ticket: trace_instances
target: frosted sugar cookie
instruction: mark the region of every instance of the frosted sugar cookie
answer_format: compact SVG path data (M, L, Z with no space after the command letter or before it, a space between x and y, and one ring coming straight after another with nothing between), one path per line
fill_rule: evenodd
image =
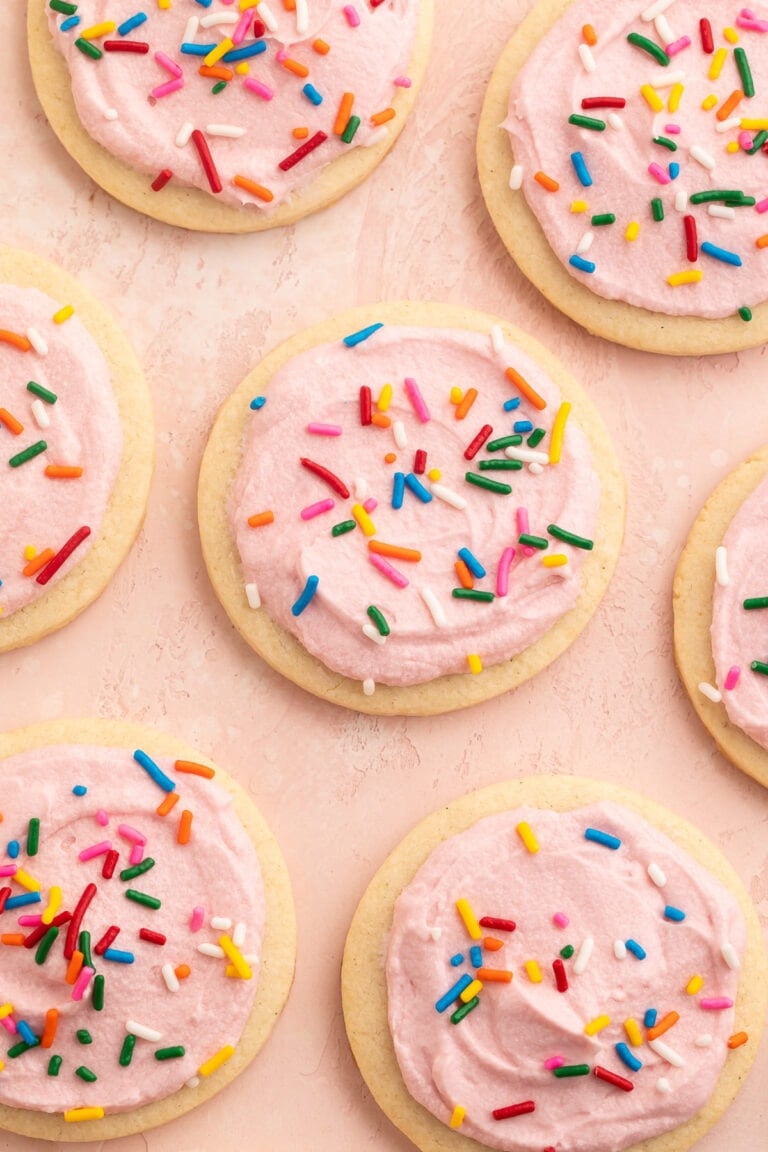
M615 786L574 776L506 782L464 797L424 820L398 846L376 875L355 913L345 949L342 978L345 1021L353 1053L372 1094L389 1117L422 1151L490 1148L513 1152L624 1152L686 1152L728 1107L755 1056L768 1002L768 963L757 915L735 872L712 843L686 822L648 800Z
M427 61L432 20L432 0L242 0L177 0L143 5L127 0L29 0L30 59L37 92L52 127L73 158L107 192L136 209L165 222L201 231L248 232L290 223L333 202L368 176L393 145L414 103Z
M104 308L70 276L40 258L0 247L0 442L4 450L0 462L0 652L30 643L69 622L102 592L136 537L144 514L153 464L153 421L149 395L138 362L127 340Z
M502 53L488 88L478 135L479 171L487 206L504 243L520 267L552 303L591 332L626 345L669 354L715 353L759 345L768 338L766 255L768 244L768 189L764 170L768 125L763 104L768 81L768 6L746 9L718 0L705 0L695 8L678 0L625 0L596 6L586 0L541 0L521 24Z
M740 768L768 787L768 587L765 576L768 548L768 448L760 449L718 486L695 521L678 565L674 585L674 634L676 659L680 675L698 714L723 753Z
M558 361L529 336L485 314L436 304L401 303L358 309L299 334L268 355L221 408L204 456L199 487L199 515L205 561L218 596L246 641L276 669L316 695L361 711L392 714L429 714L467 706L512 688L554 660L583 629L603 595L617 558L623 532L623 482L606 429L587 397Z
M174 739L137 726L107 721L67 721L45 724L0 736L3 789L3 841L0 853L0 916L3 989L0 1011L0 1129L56 1141L102 1140L149 1129L202 1104L234 1079L262 1047L285 1003L294 973L295 927L290 885L280 851L249 797L232 779Z

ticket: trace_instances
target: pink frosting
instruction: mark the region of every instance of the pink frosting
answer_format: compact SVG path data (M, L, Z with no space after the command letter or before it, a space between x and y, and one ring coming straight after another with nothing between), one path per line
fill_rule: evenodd
M222 932L210 926L212 916L244 923L243 954L260 953L266 907L256 851L232 809L230 796L214 781L174 771L172 758L155 758L179 791L180 801L165 818L155 812L166 795L125 749L70 746L37 749L3 761L3 842L18 840L22 848L16 864L42 885L42 902L1 913L2 934L34 931L33 927L18 928L18 917L44 911L54 884L62 888L62 910L72 911L89 882L98 888L81 924L90 934L92 951L111 924L121 928L111 948L134 954L134 963L120 963L93 953L95 971L105 977L104 1008L96 1012L91 1001L93 979L82 1001L72 1000L73 987L64 982L66 923L43 964L35 964L35 948L2 946L2 1001L13 1005L12 1021L25 1020L39 1038L48 1009L57 1008L61 1016L52 1048L36 1047L10 1059L5 1053L21 1036L4 1035L0 1103L53 1113L84 1106L102 1107L108 1113L126 1111L181 1090L203 1063L226 1045L236 1046L254 1002L258 960L251 956L252 979L226 978L226 961L199 953L198 944L216 944ZM137 1039L130 1067L118 1064L129 1020L161 1032L160 1040ZM146 839L142 855L156 864L136 879L121 881L120 872L128 868L137 833ZM120 855L112 879L103 879L104 853L80 861L79 854L108 842ZM168 989L161 968L188 963L191 973L174 993ZM176 844L181 810L193 811L191 838L187 846ZM40 848L35 856L26 853L29 818L40 819ZM161 908L149 909L124 896L129 888L161 899ZM155 1050L179 1045L186 1049L183 1057L158 1061ZM143 927L168 937L163 946L142 940L138 934ZM193 932L191 922L196 905L205 909L204 927ZM59 1075L46 1075L51 1056L64 1057ZM16 880L2 876L0 886L11 885L13 897L26 891ZM74 1073L83 1065L99 1077L89 1084ZM75 1036L83 1028L92 1034L92 1044L82 1045ZM78 784L88 788L84 797L71 792ZM0 866L12 862L4 849Z
M550 523L585 537L593 536L601 494L586 438L573 417L566 426L561 464L546 465L552 425L560 406L559 389L542 368L519 349L507 346L496 352L488 335L468 331L385 326L354 348L339 341L314 347L288 362L271 380L266 406L250 414L242 461L229 502L230 525L242 560L244 583L256 583L265 610L330 669L359 680L406 686L468 669L467 656L477 653L486 666L508 659L533 643L576 603L585 551L549 537L546 553L518 545L517 511L527 510L531 533L546 537ZM513 432L513 423L522 419L541 427L548 433L537 449L546 464L541 471L481 471L480 461L505 458L504 451L481 449L471 461L463 453L484 425L493 427L488 443ZM487 571L474 587L496 594L504 551L515 547L508 592L485 604L452 597L459 582L453 566L466 547ZM333 537L332 526L349 520L359 500L374 500L370 514L377 540L422 552L418 563L374 555L361 528ZM392 382L391 427L361 426L360 387L371 388L374 412L384 383ZM432 498L425 504L406 487L401 509L393 508L394 473L412 474L418 449L426 451L426 472L415 477ZM548 403L538 412L504 377L511 364ZM343 481L351 495L346 500L299 462L304 456L328 468ZM461 421L449 396L453 385L475 388L479 396ZM366 611L372 604L383 613L391 631L383 645L362 632L373 625ZM467 471L513 486L511 496L486 491L465 481ZM320 577L316 595L299 616L291 611L310 576ZM431 418L422 422L405 381L414 380ZM300 511L330 497L332 508L304 521ZM267 509L274 512L274 523L253 529L247 519ZM383 558L407 584L400 587L373 565ZM316 423L340 426L342 435L319 435L306 429ZM541 558L554 553L568 557L564 567L544 567ZM467 503L459 510L435 494L447 489ZM438 625L423 595L435 597L443 622ZM502 403L520 395L520 408L505 413ZM441 471L437 488L428 473L434 467ZM402 449L395 443L402 430L408 444Z
M768 677L751 669L752 662L768 663L768 609L743 609L744 600L768 595L768 533L764 529L768 504L768 480L764 480L743 503L731 522L723 539L727 557L727 586L715 582L711 635L717 685L730 720L764 748L768 748ZM739 668L738 679L729 675L732 668Z
M766 218L759 208L768 195L765 155L726 151L726 144L742 140L741 118L765 118L763 95L768 87L768 35L740 26L737 48L746 52L757 96L743 99L732 114L734 122L726 132L718 132L717 110L735 89L743 88L732 45L723 37L722 29L737 22L739 5L705 0L695 5L669 4L655 24L641 15L661 6L636 0L621 0L595 8L588 0L576 0L536 47L513 84L505 127L510 134L515 160L523 169L522 191L565 270L599 295L671 315L721 318L766 300L766 251L756 248L756 239L767 232ZM675 205L677 196L715 189L740 190L757 201L756 206L736 207L731 220L709 214L707 203ZM695 263L688 259L683 217L693 216L699 245L707 242L739 256L743 265L737 268L699 251ZM662 48L689 36L691 44L673 53L666 68L626 40L629 33L638 33ZM727 57L717 80L707 77L715 56L704 53L698 26L702 17L711 21L715 50L726 48ZM578 55L583 25L593 23L598 39L590 50L596 69L589 73ZM626 98L624 109L582 109L581 99L602 96ZM700 282L674 287L667 283L668 276L694 269L704 273ZM607 125L604 131L589 130L567 122L573 113L600 119ZM594 183L586 188L577 177L570 155L580 152ZM684 90L677 110L670 111L671 75L680 73ZM664 108L654 113L639 90L644 84L655 88ZM541 170L560 184L557 193L549 193L533 178ZM573 267L568 261L577 252L596 266L593 274ZM592 214L615 213L615 224L592 226ZM654 197L662 202L665 220L656 223L650 208ZM634 220L641 226L636 241L625 240L626 227ZM586 201L589 209L574 214L569 207L574 200ZM652 142L660 136L678 145L675 152ZM701 102L711 93L717 96L717 104L707 112ZM758 20L768 16L768 9L760 4L753 9ZM670 180L669 163L679 164L679 177ZM594 239L587 249L579 245L589 233ZM750 147L756 131L745 134L743 142Z
M0 623L13 612L36 599L81 561L96 537L119 469L122 446L121 424L106 359L76 314L59 324L52 318L67 301L56 302L37 290L4 284L0 286L0 328L22 336L31 328L36 339L26 352L0 339L0 406L24 427L17 435L0 422L0 441L4 448L0 469ZM77 530L86 525L92 530L46 585L38 583L40 572L24 577L26 547L57 553ZM49 464L82 467L82 477L74 479L52 479L44 473ZM48 448L19 466L11 467L7 462L42 439ZM26 387L32 380L57 396L55 404L40 400ZM38 424L38 411L49 426Z
M724 886L642 818L610 802L562 813L526 808L485 818L437 847L396 902L387 958L389 1022L403 1079L413 1097L448 1126L456 1106L467 1110L460 1131L490 1147L517 1152L539 1152L548 1145L560 1152L617 1152L677 1126L696 1114L711 1094L727 1056L726 1040L733 1030L733 1009L706 1010L706 999L734 999L739 978L720 953L724 945L733 964L745 947L745 926L737 903ZM463 975L477 972L468 949L478 943L484 967L513 971L512 983L485 982L475 1008L457 1024L450 1019L460 1000L438 1013L434 1005ZM629 1044L623 1021L634 1018L645 1037L644 1016L653 1007L659 1020L673 1011L680 1015L655 1052L646 1041L628 1050L643 1066L632 1072L616 1053L615 1044ZM513 932L481 927L483 940L472 939L457 913L456 900L465 899L476 917L500 917L517 923ZM564 963L568 990L557 990L553 963L567 944L576 950ZM616 851L584 838L590 826L622 840ZM592 1075L595 1065L620 1075L634 1086L629 1092ZM535 1110L505 1119L493 1119L492 1111L532 1100ZM527 821L540 847L534 855L527 851L515 829ZM646 951L644 960L629 952L617 959L614 942L634 941ZM555 1067L589 1064L589 1075L557 1079ZM543 979L533 983L524 967L530 959L538 962ZM648 876L649 864L661 870L667 883L659 889ZM689 995L684 990L694 974L704 977L700 992ZM664 915L667 904L686 913L678 923ZM603 1015L609 1020L592 1036L585 1027ZM558 910L570 917L567 929L552 922ZM487 950L486 936L504 941L500 951ZM666 1048L681 1059L674 1067L660 1054ZM583 972L584 945L594 944Z
M320 169L355 146L371 142L387 129L373 126L369 117L388 108L397 89L394 83L409 66L418 15L416 0L388 0L373 9L366 0L350 6L341 0L298 0L295 11L287 12L279 0L264 0L251 14L268 25L266 35L257 27L267 51L245 60L249 75L236 74L223 92L210 95L217 79L198 75L205 57L181 52L182 43L217 46L225 37L233 38L242 14L239 7L214 0L207 8L188 0L161 10L154 0L142 6L131 0L81 0L77 9L82 23L68 31L57 30L67 19L51 11L49 19L55 42L68 63L78 115L87 132L117 158L153 176L168 168L177 182L212 191L193 142L175 143L184 125L203 132L223 185L219 200L270 209L311 180ZM83 30L108 20L118 27L143 7L148 20L121 37L117 29L89 42L99 47L106 39L149 44L147 54L107 51L96 62L77 49L76 40ZM340 102L346 91L356 96L352 112L362 120L351 145L333 132ZM296 127L308 127L310 137L321 130L329 138L287 172L277 166L304 143L291 134ZM237 174L268 189L275 198L268 204L231 183ZM310 70L308 76L298 76L281 64L281 54ZM235 49L247 49L255 44L253 23ZM325 56L312 49L316 38L331 46ZM308 83L323 99L316 105L303 90ZM180 86L166 94L152 95L159 87L179 81ZM236 136L222 135L216 128L223 125L238 131ZM206 22L221 16L232 22L206 26ZM346 13L348 8L360 18L356 23ZM200 21L198 29L188 27L189 20ZM217 63L235 69L237 61Z

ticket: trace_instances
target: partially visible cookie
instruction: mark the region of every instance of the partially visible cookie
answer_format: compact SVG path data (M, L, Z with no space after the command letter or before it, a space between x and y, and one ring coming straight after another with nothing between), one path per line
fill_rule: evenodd
M768 1004L768 961L756 912L736 873L712 843L687 822L649 800L615 785L574 777L542 777L502 783L464 797L430 816L414 829L384 863L364 894L350 927L342 968L343 1007L349 1040L361 1073L381 1109L424 1152L477 1152L481 1147L523 1152L566 1147L571 1152L686 1152L727 1109L755 1058Z
M153 416L149 394L139 363L124 334L99 302L74 279L42 258L0 247L0 443L3 447L0 473L0 653L32 642L69 622L104 590L138 533L144 515L154 459Z
M294 972L295 920L289 880L281 853L249 796L225 772L176 739L122 721L55 721L0 736L3 786L3 839L9 843L0 863L3 969L0 1128L40 1139L61 1141L104 1140L145 1130L171 1120L211 1098L241 1072L264 1044L287 998Z
M694 708L726 757L762 784L768 786L768 583L768 448L762 448L726 478L709 498L693 525L676 571L673 596L675 657L680 675Z

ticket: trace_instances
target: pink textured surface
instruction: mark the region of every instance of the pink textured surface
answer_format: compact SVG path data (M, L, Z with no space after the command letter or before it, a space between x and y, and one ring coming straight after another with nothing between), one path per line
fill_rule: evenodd
M737 868L765 921L768 917L768 795L724 761L693 714L674 672L670 580L690 523L714 485L768 435L755 416L764 410L765 351L698 360L671 360L628 351L590 337L550 308L510 262L485 212L475 172L474 134L487 76L504 42L529 5L521 0L473 9L452 0L439 3L433 57L420 101L395 150L368 182L326 212L286 230L244 238L188 235L137 216L99 191L61 150L37 105L23 52L24 4L3 7L2 23L9 45L0 155L13 158L0 188L2 239L58 261L108 304L131 336L153 389L158 427L158 465L146 525L137 545L104 596L64 631L0 659L0 727L9 728L44 718L85 714L124 716L182 736L224 764L249 788L283 847L293 878L300 922L296 987L270 1041L250 1069L211 1104L174 1125L109 1144L109 1152L204 1152L225 1141L231 1148L406 1151L413 1147L385 1121L360 1081L344 1037L338 986L343 939L357 900L380 862L417 819L474 787L522 773L575 772L627 783L689 818L717 842ZM623 460L630 491L626 549L602 609L567 654L517 693L439 720L375 720L324 705L271 673L234 634L204 575L195 522L197 464L216 409L264 349L336 309L403 295L464 303L506 316L553 346L600 404ZM698 1146L697 1152L760 1152L768 1125L768 1043L735 1105ZM1 1152L26 1152L51 1145L0 1134Z

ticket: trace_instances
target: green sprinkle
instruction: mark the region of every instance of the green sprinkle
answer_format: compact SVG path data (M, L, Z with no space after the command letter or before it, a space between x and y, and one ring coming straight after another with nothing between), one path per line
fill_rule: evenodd
M628 42L649 54L658 63L666 67L670 62L670 58L665 51L654 42L638 33L633 32L627 35Z
M459 599L464 599L483 602L490 602L494 600L495 596L492 592L475 589L458 588L454 588L452 592L453 597Z
M367 614L371 619L377 628L381 636L386 636L390 634L390 628L384 616L379 609L372 605L367 608Z
M536 448L546 435L546 430L537 426L526 441L527 446L531 448Z
M487 442L486 449L492 452L501 450L509 446L521 446L523 439L522 434L512 434Z
M102 57L103 53L95 44L81 37L75 39L75 44L83 54L94 60L98 60Z
M76 1033L76 1037L79 1043L83 1045L90 1045L92 1042L92 1037L90 1032L85 1029L79 1029Z
M35 955L35 961L38 965L42 965L45 961L59 933L59 928L52 925L44 936L40 941L37 947Z
M332 527L332 536L336 537L348 533L356 528L356 520L346 520L348 521L340 522Z
M54 404L57 399L57 395L34 381L29 381L27 385L27 390L34 395L50 404Z
M659 197L651 199L651 208L654 221L659 222L664 221L664 210L662 201Z
M690 203L695 204L721 200L726 201L740 201L744 194L743 192L735 190L709 190L691 194L689 198Z
M491 480L484 476L471 472L467 472L464 477L467 482L487 490L500 494L509 495L512 491L511 485Z
M614 213L604 213L600 214L592 215L591 222L593 226L598 226L609 225L615 223L616 217Z
M161 1061L183 1057L185 1054L185 1048L181 1045L158 1049L155 1052L155 1058Z
M72 3L67 2L67 0L50 0L49 8L66 16L70 16L75 14L77 10L77 5Z
M83 953L83 966L93 967L91 952L91 939L90 932L83 930L79 936L79 951Z
M759 151L768 138L768 131L764 129L757 133L753 140L752 146L747 151L748 155L752 155Z
M496 470L508 470L512 471L521 470L523 466L523 462L518 460L504 459L489 459L479 461L479 467L481 471Z
M744 93L745 97L750 98L755 95L755 87L750 67L745 50L739 46L734 49L734 56L741 80L741 87Z
M40 822L39 818L31 818L29 821L26 847L27 855L31 857L37 854L39 846L39 842Z
M97 1011L102 1011L104 1006L104 999L105 977L102 975L95 975L93 982L93 987L91 1003L93 1008Z
M47 449L47 443L42 440L31 445L10 459L8 464L12 467L17 467L32 459Z
M351 143L359 127L361 121L359 117L353 114L349 119L343 132L341 138L344 143Z
M738 315L743 321L747 322L752 320L752 310L747 306L743 306L738 309Z
M747 207L754 206L756 203L755 197L740 193L735 197L724 202L726 206L741 207Z
M547 549L549 544L546 538L524 533L519 535L518 540L520 544L529 546L541 550Z
M653 138L652 142L656 144L664 147L673 152L677 151L678 145L670 139L662 136L658 136Z
M450 1017L452 1024L459 1024L472 1010L478 1006L480 997L476 996L459 1007Z
M76 1075L80 1077L83 1080L89 1083L95 1082L98 1078L96 1074L86 1066L81 1066L76 1069Z
M576 1065L566 1065L553 1069L554 1075L558 1078L567 1078L579 1076L588 1075L591 1067L587 1064L578 1064Z
M138 891L133 889L127 889L124 894L126 898L144 906L155 910L161 908L161 903L160 899Z
M53 1077L58 1076L63 1061L61 1055L53 1055L48 1062L47 1072L48 1076Z
M32 1045L27 1044L25 1041L20 1041L7 1050L7 1056L10 1058L16 1058L32 1048L39 1046L39 1041Z
M606 122L597 118L589 117L578 114L572 114L569 118L568 122L573 125L597 131L604 131L606 127Z
M216 83L211 90L211 94L217 94L224 90L227 85L227 81L222 80Z
M756 597L748 598L743 601L743 608L748 610L768 608L768 596L762 596L760 597Z
M573 945L568 945L560 950L560 954L561 958L566 959L570 959L573 955L575 950Z
M136 1043L136 1035L129 1033L125 1037L121 1049L119 1057L119 1064L124 1067L129 1066L132 1060L134 1048Z
M123 870L119 875L120 880L125 881L129 881L150 870L155 864L154 858L148 857L136 865Z
M763 675L768 675L768 663L762 662L757 660L750 663L750 669ZM9 1055L11 1054L9 1050Z
M550 524L547 529L548 533L552 536L576 547L588 550L592 550L594 545L592 540L581 537L554 524Z

